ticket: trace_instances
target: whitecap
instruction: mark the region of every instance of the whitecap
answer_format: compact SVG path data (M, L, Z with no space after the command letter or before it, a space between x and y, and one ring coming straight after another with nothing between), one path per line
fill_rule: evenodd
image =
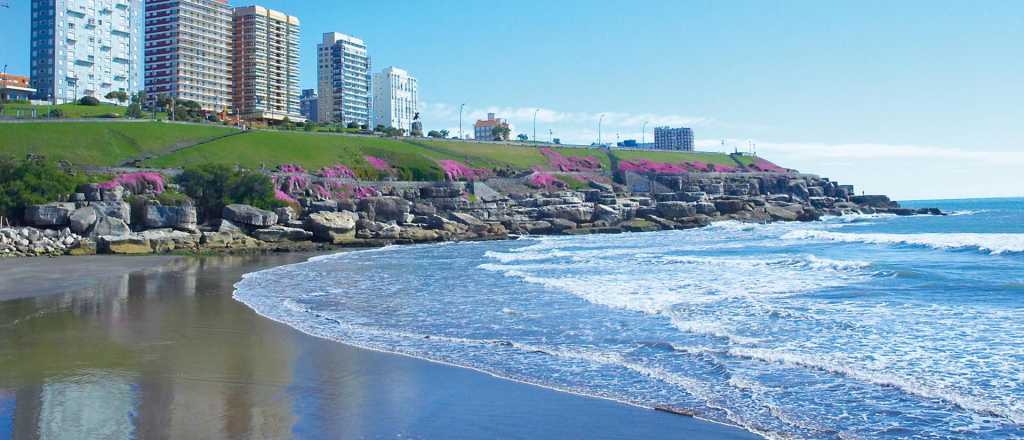
M941 250L958 249L975 249L994 255L1006 253L1017 253L1024 252L1024 234L1006 233L942 233L896 234L870 233L862 234L812 230L801 230L788 233L781 237L786 240L823 240L836 242L923 246Z

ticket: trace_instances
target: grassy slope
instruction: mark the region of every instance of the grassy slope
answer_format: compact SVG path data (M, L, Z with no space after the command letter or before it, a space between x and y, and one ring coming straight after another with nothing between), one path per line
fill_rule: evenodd
M179 143L191 143L213 138L233 132L233 129L217 126L201 126L155 123L46 123L0 124L0 155L22 159L29 153L42 155L52 160L66 160L77 165L116 165L143 154L163 151Z
M75 104L60 104L55 107L63 110L65 118L86 118L104 116L111 114L117 114L123 116L128 107L103 103L97 106L87 106ZM44 105L38 106L25 103L9 103L4 106L3 115L12 117L16 116L17 111L21 109L22 117L28 118L31 114L31 110L35 108L39 116L45 116L54 106L48 106Z
M677 163L696 160L701 162L733 166L737 164L729 155L721 153L695 152L646 151L624 150L614 150L613 152L619 159L628 160L645 159L657 162L670 163Z

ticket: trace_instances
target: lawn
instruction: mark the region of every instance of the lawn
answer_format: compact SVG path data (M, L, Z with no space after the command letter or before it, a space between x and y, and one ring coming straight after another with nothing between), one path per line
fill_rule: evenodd
M34 108L38 117L42 117L48 114L50 110L57 108L63 111L65 118L86 118L105 117L112 114L123 116L126 111L127 107L104 103L96 106L88 106L76 104L61 104L56 106L44 105L34 105L26 103L9 103L4 105L3 116L17 117L19 112L21 118L31 118L31 113Z
M620 150L613 150L613 154L620 159L625 160L632 160L645 159L656 162L677 164L682 162L691 161L699 161L719 165L736 166L736 163L731 156L723 153L703 152L684 152L662 151Z
M66 122L62 123L30 123L0 124L0 155L21 159L30 153L44 156L50 160L64 160L76 165L89 165L108 166L117 165L131 159L168 150L178 146L195 143L233 133L234 129L213 125L190 125L150 122Z

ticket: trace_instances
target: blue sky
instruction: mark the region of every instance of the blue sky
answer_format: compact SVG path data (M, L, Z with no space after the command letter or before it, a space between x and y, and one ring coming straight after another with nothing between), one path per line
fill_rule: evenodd
M339 31L366 39L376 71L392 64L407 69L420 80L421 107L427 128L458 130L458 105L465 102L467 122L491 110L511 119L516 133L532 134L532 112L539 107L537 135L545 139L549 130L568 143L596 142L598 115L605 113L604 140L640 138L642 121L649 121L647 138L655 124L691 125L701 148L718 151L723 138L730 147L756 143L759 154L783 165L836 178L865 190L907 198L1023 195L1019 172L1024 164L1024 2L864 1L655 1L619 2L601 1L427 2L405 1L350 3L292 0L259 3L299 17L302 22L302 82L311 89L315 84L315 47L323 32ZM28 72L29 0L10 0L11 9L0 9L0 18L8 27L0 44L0 60L13 73Z

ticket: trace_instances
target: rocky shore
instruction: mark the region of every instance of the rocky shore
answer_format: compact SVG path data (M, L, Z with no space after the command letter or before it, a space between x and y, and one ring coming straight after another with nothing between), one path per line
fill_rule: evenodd
M376 195L360 198L324 199L302 194L297 197L298 206L266 210L239 204L226 205L218 218L201 224L196 208L188 202L168 206L145 194L128 194L121 185L105 190L94 184L84 185L64 201L26 207L24 226L0 228L0 257L54 255L269 252L436 242L505 239L525 235L549 234L558 235L636 232L694 228L725 220L763 223L781 221L815 221L826 215L890 213L896 215L943 214L936 209L906 209L882 195L855 195L852 187L812 175L792 173L698 173L663 176L626 173L623 185L590 180L585 189L530 188L517 179L491 179L473 182L385 182L375 186Z

